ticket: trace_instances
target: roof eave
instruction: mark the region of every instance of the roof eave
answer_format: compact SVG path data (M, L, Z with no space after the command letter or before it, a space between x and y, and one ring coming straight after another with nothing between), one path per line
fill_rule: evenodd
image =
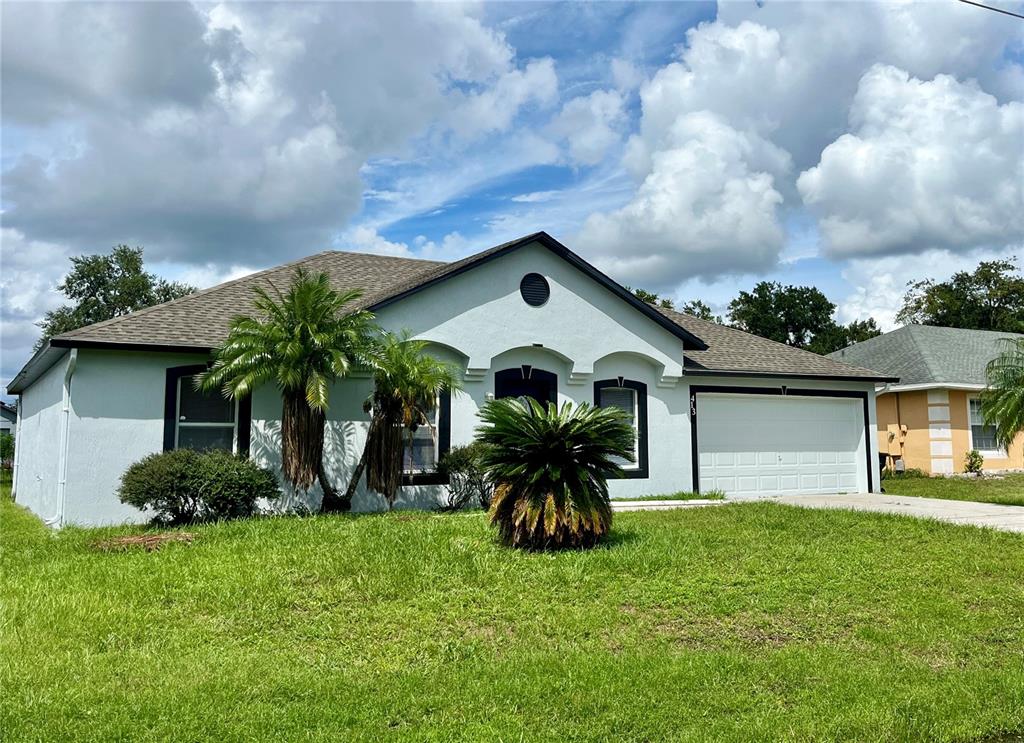
M752 377L763 378L791 378L798 379L871 383L878 382L899 382L899 377L880 376L870 376L812 373L804 373L785 371L756 371L704 369L684 368L684 376Z

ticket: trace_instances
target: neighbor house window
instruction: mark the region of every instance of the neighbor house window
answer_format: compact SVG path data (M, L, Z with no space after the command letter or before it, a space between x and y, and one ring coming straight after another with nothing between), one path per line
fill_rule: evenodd
M179 448L189 448L198 450L219 449L245 454L249 453L251 414L251 396L236 401L224 398L220 393L207 394L196 389L196 376L206 370L205 364L167 368L164 407L164 451Z
M968 399L971 448L979 451L984 454L996 454L1000 456L1005 456L998 445L996 438L996 427L992 425L986 425L981 409L981 400L975 396Z
M443 484L448 481L436 471L439 460L450 450L451 426L451 396L449 392L442 392L426 415L430 425L421 424L412 432L411 441L408 429L402 431L404 448L403 461L403 484L409 485L430 484Z
M645 384L622 378L595 382L594 389L595 405L599 407L612 407L623 411L628 417L634 431L634 451L636 462L631 462L623 458L617 462L622 468L627 478L648 478L647 423L647 393Z

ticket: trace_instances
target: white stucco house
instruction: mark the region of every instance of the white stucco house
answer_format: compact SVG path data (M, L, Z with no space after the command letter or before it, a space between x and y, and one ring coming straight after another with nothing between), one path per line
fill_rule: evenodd
M536 233L449 264L404 258L331 251L232 281L171 302L63 334L38 351L8 387L19 396L14 498L52 525L113 523L144 520L143 514L119 502L115 493L123 470L147 454L179 446L224 446L273 467L279 464L280 395L269 385L236 404L200 396L187 381L208 363L211 349L224 340L231 317L250 311L253 286L287 288L296 266L327 272L336 288L362 288L360 306L372 310L383 327L430 341L432 353L459 366L465 391L438 402L436 442L429 437L417 444L398 506L428 507L436 503L444 485L432 467L450 446L471 441L479 409L488 398L527 394L542 399L621 406L631 413L637 433L638 460L610 485L613 498L715 488L740 497L766 494L864 492L879 488L874 384L891 380L877 373L645 303L545 233ZM361 451L368 420L361 406L372 386L367 374L341 380L332 391L326 457L332 482L342 488ZM286 492L284 502L317 508L321 493L316 489L303 493ZM361 486L353 506L357 510L379 509L382 500Z

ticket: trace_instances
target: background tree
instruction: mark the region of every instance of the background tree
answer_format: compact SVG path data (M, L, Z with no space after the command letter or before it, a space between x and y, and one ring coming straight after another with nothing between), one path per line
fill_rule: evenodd
M825 354L882 333L873 318L852 322L846 326L838 325L833 318L835 306L818 288L805 286L783 286L776 282L759 282L751 292L742 291L729 305L729 317L734 326L763 337L820 354Z
M981 395L983 417L991 425L995 425L997 443L1003 448L1008 450L1015 438L1024 431L1024 338L1002 340L1003 351L987 365L986 372L988 387Z
M748 332L799 348L807 348L817 334L831 331L834 325L832 318L835 306L818 288L802 286L783 286L776 282L761 281L749 292L743 291L729 303L729 319L736 326Z
M645 290L641 288L633 289L627 286L626 289L630 291L642 301L659 306L666 309L674 309L674 305L671 299L662 297L656 293Z
M71 258L72 269L57 288L73 303L46 313L39 325L44 333L35 346L37 350L53 336L190 294L195 292L196 288L185 284L166 281L144 270L143 249L118 245L107 255L90 255Z
M721 315L714 315L710 307L701 300L697 299L686 302L682 307L680 311L685 314L691 315L700 319L721 324L725 324Z
M358 291L334 291L326 273L310 274L299 268L295 272L291 285L284 295L274 289L274 298L260 287L254 288L256 317L240 316L233 319L226 342L216 351L213 365L202 377L201 386L208 391L221 390L227 397L242 398L264 383L274 382L281 392L283 402L281 432L283 473L286 479L300 489L308 489L318 479L323 492L322 511L347 510L348 504L338 498L323 469L324 434L330 387L334 381L347 375L354 363L370 363L376 326L371 313L351 310L349 305L362 294Z
M910 283L896 320L902 324L919 324L1010 332L1024 332L1024 278L1017 271L1016 258L981 262L973 272L957 272L948 281L939 282L929 279Z
M461 384L455 368L426 354L427 341L409 339L407 334L399 335L384 333L376 349L373 362L374 374L374 390L365 407L372 414L364 448L343 499L350 504L362 474L366 470L368 487L384 496L390 510L402 481L406 445L411 449L415 430L418 426L432 426L430 416L440 393L460 390ZM436 437L437 432L431 427L431 434Z

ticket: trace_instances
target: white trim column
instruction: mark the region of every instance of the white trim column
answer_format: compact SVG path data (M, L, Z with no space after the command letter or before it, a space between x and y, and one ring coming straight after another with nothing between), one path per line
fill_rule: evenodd
M927 394L931 466L931 473L936 474L950 474L954 472L953 460L951 416L950 411L949 394L947 389L930 389Z

